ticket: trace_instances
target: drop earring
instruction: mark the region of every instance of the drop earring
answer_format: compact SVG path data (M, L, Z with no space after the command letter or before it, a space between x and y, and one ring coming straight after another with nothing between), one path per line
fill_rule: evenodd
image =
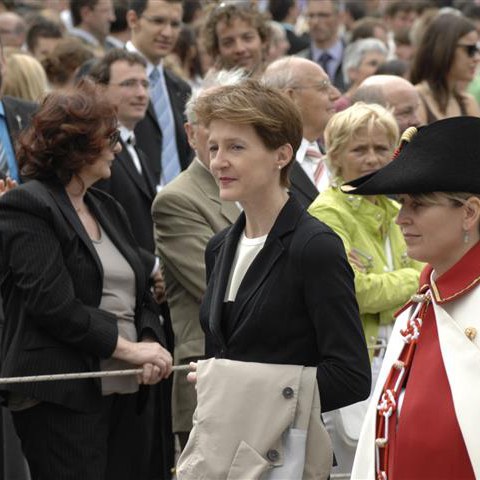
M464 244L468 244L469 242L469 232L468 230L464 230L464 233L463 238Z

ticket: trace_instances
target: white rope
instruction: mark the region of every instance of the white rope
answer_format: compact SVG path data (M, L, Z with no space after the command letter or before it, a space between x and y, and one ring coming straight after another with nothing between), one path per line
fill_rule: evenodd
M47 375L26 376L16 377L8 377L0 378L0 385L5 384L38 382L64 380L86 379L95 378L100 378L118 376L127 376L141 374L143 371L142 367L137 369L118 370L110 371L84 372L78 373L55 374ZM185 371L189 370L189 365L172 366L172 371Z

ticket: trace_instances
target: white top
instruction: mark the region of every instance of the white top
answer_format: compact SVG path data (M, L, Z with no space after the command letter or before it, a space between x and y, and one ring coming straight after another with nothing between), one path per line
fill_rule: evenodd
M238 244L237 249L230 273L229 280L226 291L225 301L235 301L236 295L243 279L248 269L264 245L268 235L255 238L247 238L243 232Z

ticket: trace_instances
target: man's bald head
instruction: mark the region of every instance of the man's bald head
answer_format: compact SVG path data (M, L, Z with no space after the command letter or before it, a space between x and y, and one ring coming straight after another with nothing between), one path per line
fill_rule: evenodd
M25 41L27 28L24 19L14 12L4 12L0 14L0 34L2 37L3 45L8 47L21 48Z
M418 126L420 122L418 118L418 110L420 103L420 99L416 88L407 80L401 77L392 75L373 75L364 80L357 91L354 97L354 101L364 101L368 103L379 103L392 109L394 115L396 119L401 132L412 126Z
M290 56L292 57L284 57L273 62L265 69L262 79L268 87L280 89L289 96L298 107L301 113L303 126L303 137L310 141L314 141L321 137L328 121L335 112L335 102L341 94L331 83L326 73L317 63L303 58Z

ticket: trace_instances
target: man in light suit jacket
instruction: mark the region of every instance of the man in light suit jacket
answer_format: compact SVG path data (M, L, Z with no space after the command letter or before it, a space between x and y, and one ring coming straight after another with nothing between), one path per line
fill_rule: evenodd
M298 107L301 114L303 130L303 138L290 172L291 190L302 205L307 207L314 201L318 194L329 186L330 179L328 170L322 158L323 154L318 141L322 139L324 130L328 121L335 112L334 103L340 96L339 91L333 86L324 70L316 63L303 58L293 57L285 57L271 63L267 68L263 76L263 80L268 86L282 90Z
M168 95L168 103L167 108L170 119L173 123L175 144L178 157L178 172L187 168L193 156L183 125L185 121L184 117L185 103L191 92L190 86L172 72L164 68L162 62L163 58L171 52L177 40L180 31L182 16L182 0L137 0L130 3L130 9L127 13L127 19L131 32L131 41L127 42L126 49L140 54L147 60L147 74L153 85L152 74L157 70L163 89ZM153 96L144 119L137 124L135 131L138 144L147 156L153 167L157 184L163 186L167 183L164 176L165 165L170 159L161 158L162 150L165 142L172 139L164 135L161 126L161 120L156 113Z
M237 218L240 212L239 208L233 203L220 200L218 187L209 170L208 130L196 122L193 112L195 102L200 93L196 92L187 104L186 112L188 121L185 127L192 147L196 152L196 157L186 171L181 174L157 194L152 209L157 250L161 259L167 290L167 294L176 341L174 355L177 363L185 363L203 357L205 338L199 323L199 309L201 300L206 289L204 255L207 243L214 234L231 225ZM174 384L172 400L173 429L178 435L182 449L188 438L188 434L192 427L192 417L196 404L196 394L194 386L186 382L185 373L174 374ZM237 72L222 72L209 81L211 85L216 85L238 82L242 76Z

